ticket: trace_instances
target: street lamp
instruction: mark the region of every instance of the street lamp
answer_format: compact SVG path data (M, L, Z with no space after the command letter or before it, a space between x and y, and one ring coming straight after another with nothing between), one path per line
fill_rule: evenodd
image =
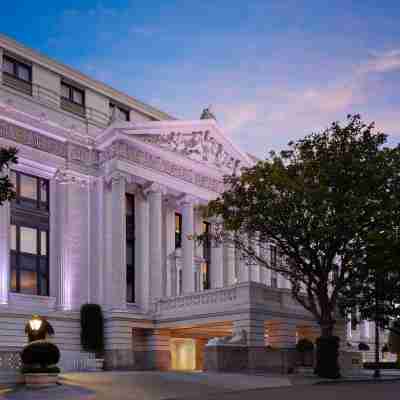
M29 325L33 332L35 332L39 331L42 325L42 319L37 315L33 315L30 321L29 320Z

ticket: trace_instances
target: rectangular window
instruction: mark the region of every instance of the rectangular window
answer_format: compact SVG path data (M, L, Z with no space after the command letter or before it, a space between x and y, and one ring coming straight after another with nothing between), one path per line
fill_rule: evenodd
M48 244L49 220L48 202L49 202L48 184L47 180L12 170L10 176L15 186L16 197L11 203L10 248L11 277L10 282L11 291L27 294L49 296L49 248Z
M8 74L13 76L14 77L22 80L27 82L31 82L31 66L27 64L23 63L8 56L4 56L3 61L3 71Z
M134 216L135 202L134 196L131 194L125 194L126 226L126 257L127 279L126 283L127 285L127 296L126 301L129 303L135 303L135 220Z
M62 82L61 85L61 106L64 110L81 115L81 116L85 116L86 112L85 111L85 94L83 90L68 83Z
M175 213L175 249L183 247L182 246L182 215L178 213Z
M110 112L111 118L112 118L123 121L129 121L130 119L130 114L129 109L122 107L113 103L110 103Z
M32 67L27 63L22 62L12 57L5 55L3 58L3 83L8 86L29 95L32 95Z
M277 247L272 245L270 247L270 263L272 267L275 267L277 264Z

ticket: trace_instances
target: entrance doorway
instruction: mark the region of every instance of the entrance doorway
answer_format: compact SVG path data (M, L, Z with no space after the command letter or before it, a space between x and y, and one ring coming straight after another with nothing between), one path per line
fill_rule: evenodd
M196 343L194 339L180 338L171 338L170 342L171 360L171 369L175 370L188 371L192 371L196 369Z

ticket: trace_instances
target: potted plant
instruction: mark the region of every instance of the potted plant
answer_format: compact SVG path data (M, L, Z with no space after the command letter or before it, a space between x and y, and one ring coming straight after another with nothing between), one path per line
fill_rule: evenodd
M47 340L47 337L54 334L54 330L49 322L44 318L36 315L26 324L25 333L27 334L29 343L23 349L21 353L21 359L23 364L22 371L24 375L26 386L40 387L54 385L57 383L60 370L57 366L60 358L60 352L57 346L53 343Z
M96 370L102 370L104 365L104 322L102 310L100 306L101 305L89 303L82 305L80 312L81 335L80 336L82 349L88 352L95 353L96 365Z
M302 367L312 367L313 365L313 356L314 344L309 340L305 338L303 338L298 341L296 345L296 349L297 351L300 355L300 363Z

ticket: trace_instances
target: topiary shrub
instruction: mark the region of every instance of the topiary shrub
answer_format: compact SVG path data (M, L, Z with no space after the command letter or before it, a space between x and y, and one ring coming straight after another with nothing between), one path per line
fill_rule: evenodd
M300 356L300 365L306 367L311 367L313 364L313 355L314 345L309 339L303 338L298 341L296 345L296 350L299 352Z
M93 352L100 356L104 350L104 323L102 311L101 307L97 304L88 304L90 303L82 305L80 312L81 334L81 345L84 350L89 352Z
M296 345L296 349L298 352L302 352L313 351L314 349L314 345L309 339L303 338L298 341Z
M369 351L370 349L369 345L364 342L360 342L358 345L358 350L361 351Z
M339 353L339 347L340 339L336 336L319 337L316 342L316 361L315 374L323 378L327 378L336 379L340 377L340 370L338 361Z
M24 367L34 367L47 368L48 366L52 366L58 363L60 359L60 352L57 346L53 343L44 340L42 341L37 341L30 343L24 347L21 353L21 357Z

